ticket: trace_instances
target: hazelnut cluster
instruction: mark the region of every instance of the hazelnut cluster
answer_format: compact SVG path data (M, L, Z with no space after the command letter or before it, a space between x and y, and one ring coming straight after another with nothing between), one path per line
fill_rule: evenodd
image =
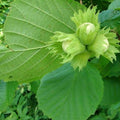
M54 54L61 57L63 61L62 62L62 63L71 62L71 63L74 68L74 69L79 68L79 70L86 66L87 63L90 58L94 58L94 57L98 58L101 56L103 56L112 62L116 57L115 53L119 53L118 46L119 48L119 40L116 39L116 34L112 32L111 32L109 28L105 29L100 29L100 24L98 21L98 14L100 13L96 13L96 7L95 7L91 9L89 8L86 10L85 11L79 10L79 12L74 14L73 18L72 16L72 20L76 25L76 30L74 34L69 34L61 32L55 32L54 36L51 37L50 46L49 48L53 54Z

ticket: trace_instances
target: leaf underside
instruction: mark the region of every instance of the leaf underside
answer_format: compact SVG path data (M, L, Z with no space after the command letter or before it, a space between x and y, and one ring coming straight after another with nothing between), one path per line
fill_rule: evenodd
M60 60L54 57L54 59L52 56L45 46L46 46L46 42L50 40L50 38L53 34L56 31L60 31L68 33L73 33L75 29L75 25L73 23L70 18L73 14L76 11L81 8L81 5L71 0L21 0L17 0L11 5L12 7L5 23L4 31L5 35L6 41L9 47L9 51L0 51L0 79L4 79L5 81L9 81L28 82L39 79L42 77L47 73L52 71L60 66Z

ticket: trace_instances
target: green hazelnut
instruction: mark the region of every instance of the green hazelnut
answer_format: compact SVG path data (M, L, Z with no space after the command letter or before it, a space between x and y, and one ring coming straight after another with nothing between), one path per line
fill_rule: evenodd
M88 45L92 44L95 39L97 32L96 34L96 29L94 24L90 23L84 23L80 25L77 30L76 33L82 44L87 45Z

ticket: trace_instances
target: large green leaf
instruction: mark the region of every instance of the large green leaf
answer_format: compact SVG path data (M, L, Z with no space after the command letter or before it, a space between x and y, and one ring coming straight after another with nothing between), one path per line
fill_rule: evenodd
M0 111L4 111L8 106L9 104L10 106L10 104L13 100L14 95L15 97L15 92L18 85L16 82L7 82L7 83L0 80Z
M12 5L12 8L6 21L5 24L4 30L6 38L6 41L8 45L10 50L6 52L1 51L0 54L0 78L5 80L7 81L11 81L16 80L20 82L26 82L35 80L39 79L44 75L49 72L55 69L59 66L58 62L60 61L55 58L54 58L50 55L50 51L47 50L45 46L46 46L46 42L50 40L50 38L53 34L53 32L58 31L66 32L69 33L73 33L75 29L75 24L71 21L70 17L73 16L74 12L81 8L80 4L72 0L15 0Z
M40 109L42 109L45 114L54 119L52 120L86 120L92 113L93 115L97 107L101 100L103 92L103 83L100 75L96 68L92 67L94 66L89 65L80 72L76 70L75 72L72 67L68 64L67 64L65 65L53 72L48 74L42 79L40 87L38 90L37 96L39 104Z
M101 103L101 105L109 105L117 103L120 101L120 80L119 80L116 78L110 78L112 79L108 79L104 80L104 94L103 99Z

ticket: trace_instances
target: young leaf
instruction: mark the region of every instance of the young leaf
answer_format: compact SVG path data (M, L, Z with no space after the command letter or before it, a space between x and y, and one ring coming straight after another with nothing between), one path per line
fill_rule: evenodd
M6 20L4 30L6 38L6 41L9 47L10 51L6 52L0 52L0 78L5 80L7 81L11 81L16 80L20 82L27 82L40 79L42 76L60 66L59 64L59 60L57 60L50 55L50 51L46 49L46 42L48 41L55 31L61 31L70 33L74 32L75 28L75 24L71 21L70 17L73 16L74 12L81 8L81 5L72 0L17 0L12 4L12 8L10 11L9 15Z
M103 83L100 75L96 68L92 67L94 66L89 65L79 72L78 70L74 71L72 67L68 64L65 64L65 65L53 72L48 74L42 79L40 87L38 90L37 96L39 104L40 109L42 109L44 113L50 117L52 117L53 120L86 120L92 113L93 115L97 107L101 100L103 92Z

